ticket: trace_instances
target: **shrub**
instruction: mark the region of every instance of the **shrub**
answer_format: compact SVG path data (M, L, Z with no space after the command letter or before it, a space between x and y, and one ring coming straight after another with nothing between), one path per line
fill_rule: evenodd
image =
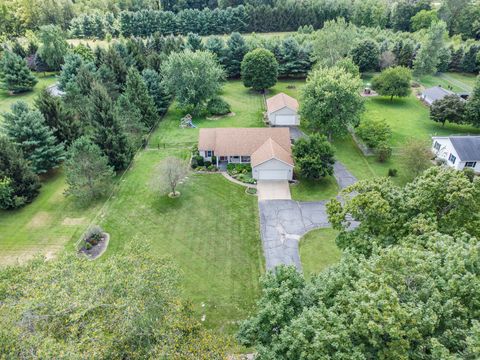
M441 158L437 158L435 161L437 166L443 166L447 164L447 163L446 159Z
M211 165L207 167L207 170L210 171L216 171L216 167L217 166Z
M391 157L392 153L392 148L385 142L381 142L383 143L378 144L376 148L376 152L377 158L379 162L384 162L388 160Z
M388 172L388 176L391 177L395 177L397 176L398 170L394 168L389 168Z
M210 161L205 161L204 164L205 167L207 168L211 166L212 164L212 162Z
M207 105L207 109L210 115L223 115L227 114L231 112L231 110L230 106L226 101L219 97L215 97L210 100L209 101Z
M473 169L468 167L466 168L464 168L463 171L466 176L470 181L471 182L473 182L475 177L475 173Z
M203 157L199 155L196 155L192 157L191 166L194 170L195 169L201 166L204 166L204 161Z
M390 126L383 120L364 119L356 129L356 134L371 148L377 148L381 143L385 143L389 141L392 135Z
M88 228L83 237L85 243L88 243L93 246L98 244L98 242L102 240L103 234L103 229L99 226L95 225Z

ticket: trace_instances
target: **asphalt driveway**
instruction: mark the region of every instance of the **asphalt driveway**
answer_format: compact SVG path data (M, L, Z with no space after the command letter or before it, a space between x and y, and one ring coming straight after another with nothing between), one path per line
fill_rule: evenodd
M279 265L294 265L297 269L301 271L301 263L299 253L299 241L308 231L318 228L326 228L330 226L326 212L326 203L329 201L311 202L299 202L291 200L274 200L261 197L261 189L258 189L259 182L257 187L259 198L260 229L267 271ZM356 178L340 163L336 163L334 167L334 175L341 189L342 189L356 182ZM358 224L351 224L354 227Z

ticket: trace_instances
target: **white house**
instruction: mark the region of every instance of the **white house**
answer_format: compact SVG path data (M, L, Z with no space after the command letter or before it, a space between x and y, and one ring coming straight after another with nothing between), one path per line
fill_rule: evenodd
M420 97L428 106L432 105L434 101L443 99L446 96L455 94L455 93L449 90L439 86L435 86L433 87L425 89L420 95Z
M217 165L228 163L250 163L252 167L252 177L258 180L292 180L294 164L292 159L290 133L290 128L200 128L198 148L200 155L207 161L215 160Z
M446 161L447 165L461 171L465 168L472 168L476 173L480 173L480 136L449 136L447 137L432 137L432 150L437 157Z
M297 100L283 93L280 93L266 100L268 121L271 126L300 126L300 117L298 113L299 104Z

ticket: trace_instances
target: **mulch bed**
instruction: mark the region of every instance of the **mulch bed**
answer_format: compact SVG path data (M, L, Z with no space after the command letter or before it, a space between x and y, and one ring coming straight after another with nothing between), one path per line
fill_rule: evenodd
M81 253L85 255L90 259L92 260L96 259L102 255L106 250L108 246L110 235L107 233L103 233L102 239L98 242L99 243L88 250L84 247L83 247L78 251Z

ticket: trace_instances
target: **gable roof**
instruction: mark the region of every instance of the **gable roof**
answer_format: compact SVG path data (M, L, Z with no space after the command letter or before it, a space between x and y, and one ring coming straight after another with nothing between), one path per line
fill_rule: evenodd
M277 111L285 107L287 107L295 111L298 111L299 106L298 101L294 98L287 95L283 93L280 93L266 100L267 107L267 111L269 114Z
M480 136L450 136L449 139L458 155L462 161L480 161Z
M216 156L250 156L266 143L269 138L274 142L291 156L291 150L290 129L281 127L283 128L200 128L199 137L198 150L213 150Z
M289 165L293 167L293 160L290 152L289 152L284 149L277 143L269 137L262 146L257 149L251 156L251 163L252 167L254 167L272 159L276 159Z
M454 92L439 86L435 86L430 88L426 89L422 92L422 95L427 98L432 102L443 99L445 96L454 94Z

